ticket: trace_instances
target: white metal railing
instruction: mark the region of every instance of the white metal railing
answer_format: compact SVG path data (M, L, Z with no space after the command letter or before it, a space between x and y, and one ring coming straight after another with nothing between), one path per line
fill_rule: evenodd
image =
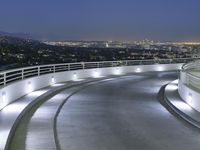
M200 58L178 58L176 59L159 59L139 60L129 60L115 61L111 61L91 62L84 62L74 63L54 64L46 65L34 66L16 69L8 70L0 72L0 86L4 86L8 84L9 83L16 81L21 80L32 77L52 73L67 71L78 70L87 69L98 68L127 66L141 65L160 64L164 64L181 63L185 63L199 59Z

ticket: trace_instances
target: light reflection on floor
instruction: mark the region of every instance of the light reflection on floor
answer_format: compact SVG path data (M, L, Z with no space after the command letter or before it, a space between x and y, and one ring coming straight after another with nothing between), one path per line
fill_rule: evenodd
M28 97L36 97L40 96L46 92L48 91L46 90L38 90L40 91L35 91L28 94Z
M183 110L186 111L184 110L188 111L192 110L191 106L190 106L184 102L182 101L173 101L173 105L179 109L179 110Z

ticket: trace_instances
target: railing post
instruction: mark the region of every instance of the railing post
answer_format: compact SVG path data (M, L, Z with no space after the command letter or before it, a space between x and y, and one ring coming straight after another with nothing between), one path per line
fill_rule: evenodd
M22 81L24 78L24 69L22 69Z
M38 67L38 76L40 76L40 67Z
M189 85L189 77L187 73L186 74L186 85Z
M68 64L68 71L70 71L70 64Z
M53 73L55 73L55 65L53 65Z
M85 68L85 64L86 63L82 62L82 67L84 71Z
M97 62L97 68L101 67L100 66L100 62Z
M4 73L4 85L6 85L6 73Z

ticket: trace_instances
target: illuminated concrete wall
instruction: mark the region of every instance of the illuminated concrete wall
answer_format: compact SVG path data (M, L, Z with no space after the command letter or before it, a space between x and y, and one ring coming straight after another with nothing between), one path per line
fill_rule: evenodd
M75 80L80 78L95 77L101 76L116 75L120 75L133 72L137 72L158 71L180 70L180 69L182 65L183 64L159 64L155 65L149 65L129 66L119 67L103 68L91 69L81 70L71 71L61 72L53 74L48 74L35 77L19 81L6 86L7 87L2 87L0 90L0 109L1 109L10 103L23 96L35 90L51 85L53 81L54 82L57 83L71 80Z
M200 112L200 91L196 90L198 89L193 88L188 85L184 84L188 81L187 80L185 76L185 73L184 72L180 74L180 78L181 77L178 84L178 90L179 94L184 101L188 104L195 109Z

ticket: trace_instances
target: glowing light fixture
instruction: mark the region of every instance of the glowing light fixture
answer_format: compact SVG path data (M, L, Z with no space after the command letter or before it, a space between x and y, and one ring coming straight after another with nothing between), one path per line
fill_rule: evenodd
M51 78L51 84L55 84L55 79L53 75Z
M77 74L75 72L73 75L73 80L76 81L77 79Z
M30 88L31 86L31 82L29 80L28 85Z
M163 67L160 66L159 65L157 70L159 71L163 71Z
M120 75L121 73L119 68L116 68L114 74L116 75Z
M141 70L142 69L138 68L136 70L137 73L141 72Z
M93 74L93 75L95 78L99 78L100 76L100 74L98 70L95 70Z
M76 71L73 75L73 76L72 80L75 81L83 81L85 79L82 79L78 78Z
M28 93L32 92L33 90L32 85L30 80L28 83Z
M189 93L188 99L188 103L191 104L192 104L192 93Z
M6 99L6 93L4 92L3 91L2 96L3 101L7 100Z

